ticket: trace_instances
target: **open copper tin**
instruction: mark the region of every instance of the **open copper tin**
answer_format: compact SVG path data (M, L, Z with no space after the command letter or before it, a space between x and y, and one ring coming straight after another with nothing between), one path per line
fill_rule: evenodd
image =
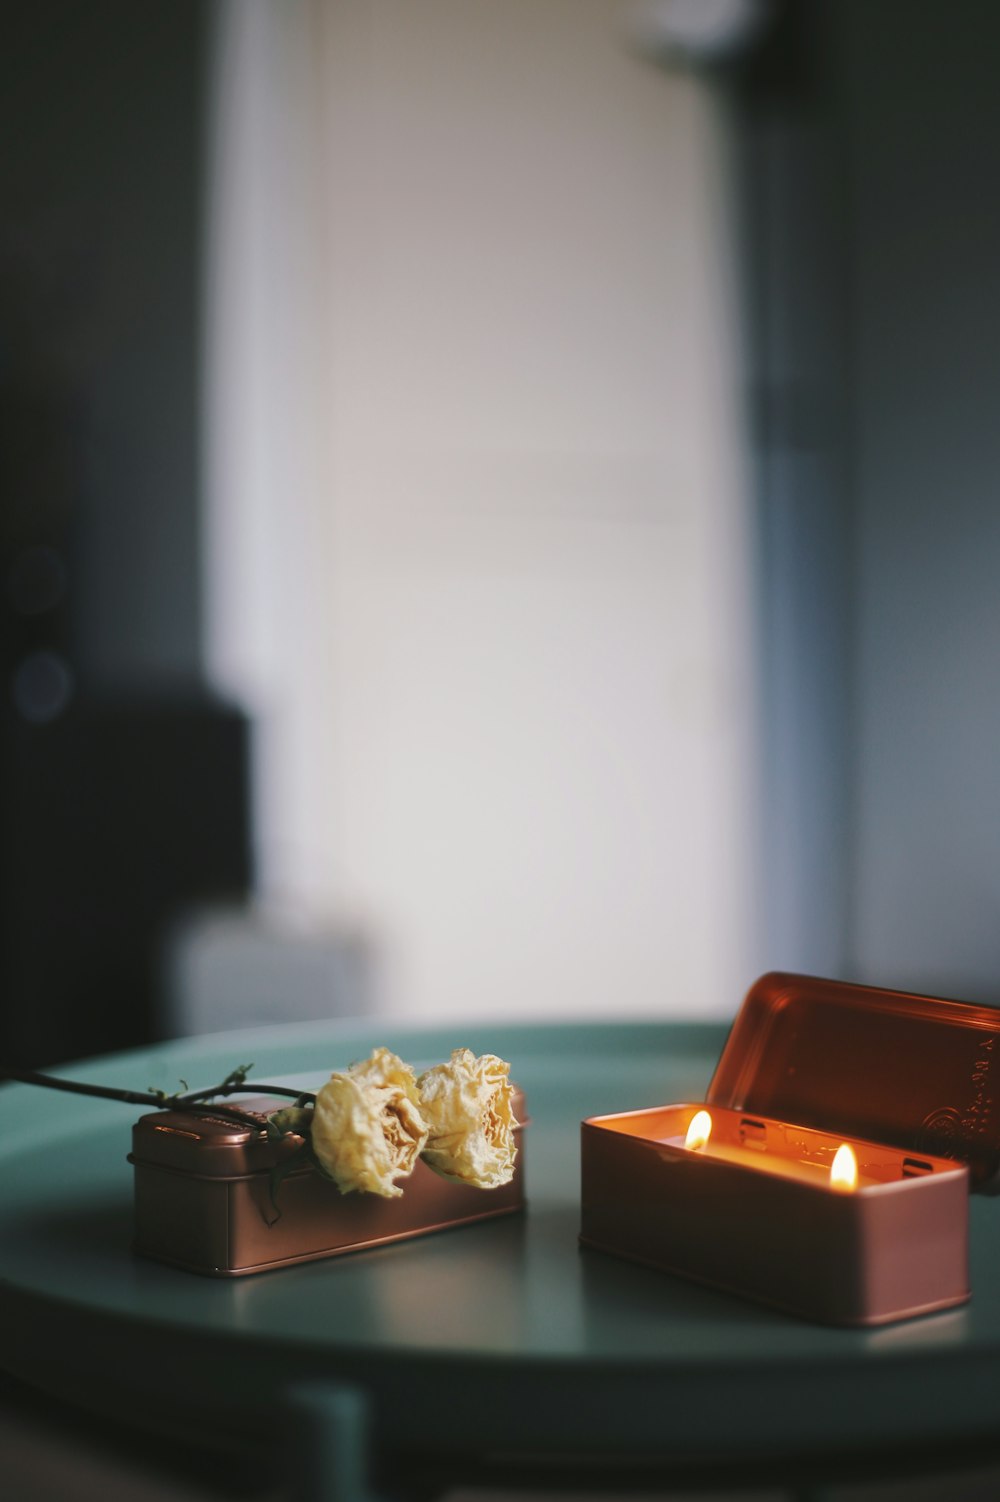
M257 1099L239 1101L240 1109L259 1114L260 1130L218 1116L160 1111L144 1115L134 1126L131 1160L135 1171L135 1251L144 1256L215 1277L235 1277L359 1250L518 1211L524 1207L524 1128L516 1127L518 1146L514 1177L508 1185L486 1190L442 1178L419 1160L397 1199L362 1193L341 1194L333 1184L307 1167L289 1174L281 1183L277 1210L271 1198L270 1173L278 1155L293 1149L294 1142L270 1143L264 1131L266 1115L288 1101ZM525 1123L524 1095L516 1088L512 1104L518 1123Z
M582 1243L755 1299L817 1321L846 1325L876 1325L957 1305L968 1298L968 1190L996 1190L1000 1166L1000 1116L995 1107L994 1074L1000 1066L1000 1013L991 1008L774 972L753 985L730 1032L703 1104L685 1103L590 1119L582 1124ZM831 1182L832 1159L846 1143L858 1170L857 1187ZM685 1140L696 1113L707 1109L712 1122L708 1141L688 1147Z

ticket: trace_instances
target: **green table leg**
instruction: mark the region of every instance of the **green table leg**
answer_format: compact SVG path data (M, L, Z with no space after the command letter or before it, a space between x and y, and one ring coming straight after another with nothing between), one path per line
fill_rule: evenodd
M288 1394L288 1416L287 1473L291 1488L291 1502L376 1502L369 1488L368 1465L369 1415L367 1396L357 1388L342 1385L314 1383L297 1386Z

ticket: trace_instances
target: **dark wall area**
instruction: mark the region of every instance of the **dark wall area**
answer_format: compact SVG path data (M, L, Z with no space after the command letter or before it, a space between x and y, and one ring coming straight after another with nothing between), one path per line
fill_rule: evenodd
M179 906L247 889L246 732L240 715L211 702L200 681L199 409L202 164L207 8L197 0L28 0L0 5L0 571L3 583L0 823L0 1057L34 1064L141 1042L155 1034L157 953L162 929Z
M1000 96L996 82L1000 43L1000 7L988 0L970 0L942 9L885 0L837 13L844 78L843 104L852 181L850 260L854 328L851 459L856 501L853 758L851 968L876 981L896 980L975 999L1000 1002L1000 285Z
M748 409L758 523L764 787L762 859L771 964L782 967L1000 1002L1000 443L1000 100L994 75L1000 50L1000 5L974 0L943 9L920 0L791 0L775 8L776 24L736 81L735 137L743 204L742 286L749 331Z
M833 975L845 974L849 906L851 750L850 707L854 509L849 454L851 311L847 263L852 201L840 95L843 80L832 4L788 0L771 8L771 24L726 80L731 106L739 279L745 338L745 407L756 542L757 625L761 787L760 881L768 963L777 968Z
M123 0L29 0L3 6L4 45L0 52L0 318L6 547L50 540L72 556L63 629L73 631L73 673L87 685L145 679L151 673L197 675L200 637L198 574L198 302L204 9L196 0L157 0L139 5Z

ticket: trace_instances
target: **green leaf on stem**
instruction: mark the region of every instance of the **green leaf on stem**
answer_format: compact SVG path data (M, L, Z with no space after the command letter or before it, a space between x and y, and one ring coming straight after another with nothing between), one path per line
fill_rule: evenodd
M220 1087L220 1091L233 1090L241 1088L245 1082L247 1076L254 1067L253 1062L238 1066L227 1075Z
M273 1112L267 1119L267 1133L270 1141L279 1141L286 1136L293 1135L309 1139L313 1120L313 1110L301 1107L297 1104Z

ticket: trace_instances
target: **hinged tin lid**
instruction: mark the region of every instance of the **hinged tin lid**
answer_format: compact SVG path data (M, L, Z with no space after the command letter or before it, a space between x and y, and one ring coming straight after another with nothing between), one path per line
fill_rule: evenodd
M212 1114L210 1105L198 1113L163 1110L144 1115L133 1126L133 1161L165 1167L209 1177L230 1178L270 1169L279 1158L287 1155L300 1145L299 1139L287 1138L277 1144L268 1139L266 1132L267 1114L288 1103L277 1098L234 1101L243 1110L259 1119L258 1129Z
M820 1129L968 1162L974 1188L996 1191L1000 1174L1000 1112L996 1100L1000 1069L1000 1009L796 975L773 972L760 978L748 993L728 1037L707 1093L708 1102Z

